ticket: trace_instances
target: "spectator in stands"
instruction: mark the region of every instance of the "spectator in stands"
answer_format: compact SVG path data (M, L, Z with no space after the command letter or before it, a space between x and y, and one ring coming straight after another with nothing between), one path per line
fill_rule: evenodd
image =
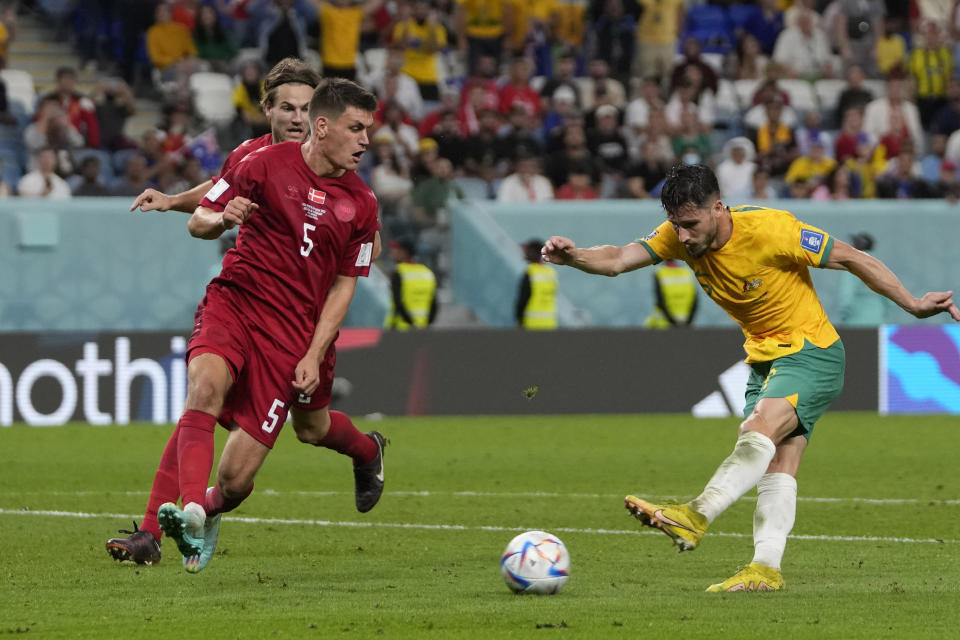
M696 113L691 110L686 110L681 113L680 125L675 129L671 139L671 143L675 156L680 157L688 164L696 164L705 163L710 159L712 151L712 140L699 121Z
M196 58L197 50L190 31L181 23L173 21L170 6L162 1L156 8L154 24L146 31L146 45L149 58L154 67L160 71L162 81L186 86L186 78L197 69Z
M635 137L643 135L648 125L651 110L665 108L665 103L661 94L660 83L654 78L644 78L640 87L638 95L626 105L625 124Z
M398 103L414 121L420 121L423 116L424 104L421 90L416 80L403 71L405 55L403 46L395 44L388 48L385 63L382 69L375 70L366 80L366 84L373 88L381 102L393 101ZM455 100L448 107L455 108L459 101L459 93L454 89L453 93ZM421 129L421 135L429 135L430 131Z
M405 162L409 163L416 154L419 141L419 135L415 127L405 122L406 115L402 107L396 102L387 102L383 108L383 122L376 128L375 133L377 137L390 139L393 146L393 152Z
M501 202L540 202L554 200L554 191L549 180L540 172L540 161L538 156L532 155L525 155L517 158L515 165L515 171L503 179L499 186L496 199Z
M121 78L102 78L95 87L92 97L95 107L96 116L99 124L101 148L112 151L137 147L136 142L125 135L124 131L127 120L137 113L136 101L130 88Z
M110 191L100 180L100 160L95 156L87 156L81 161L79 174L82 180L73 190L73 196L78 197L103 197L112 195Z
M957 167L952 161L944 160L941 164L940 173L937 180L931 184L931 197L936 197L943 198L954 205L960 198L960 180L958 180Z
M467 154L467 143L460 133L460 127L455 112L451 110L444 111L432 131L431 136L437 143L439 156L451 160L458 171L462 169L464 160Z
M403 234L412 232L410 217L411 195L413 186L409 171L409 162L395 153L395 147L391 138L385 135L377 135L373 141L372 149L374 157L374 166L370 174L370 185L377 197L381 208L381 214L384 223L393 234Z
M753 177L757 169L754 159L756 153L753 145L748 138L740 136L731 139L726 142L722 151L723 160L717 165L716 173L722 198L727 201L734 202L749 202L751 198Z
M648 138L641 147L639 159L628 166L625 173L625 181L626 191L622 194L626 197L641 199L653 197L652 193L661 185L673 161L664 158L656 141Z
M882 77L895 73L904 73L907 60L907 45L905 40L896 30L896 24L898 20L888 17L884 21L886 26L884 34L878 36L874 55L877 70Z
M769 184L769 173L759 166L753 176L752 187L752 195L751 200L757 202L767 200L775 199L777 195L775 188Z
M404 63L401 71L416 81L423 99L435 102L439 100L439 68L442 63L440 53L447 45L447 32L439 22L436 10L431 8L429 0L413 0L409 16L398 21L393 30L393 42L404 48Z
M499 110L505 114L510 112L514 105L520 105L531 114L539 117L542 111L542 105L539 94L530 85L530 81L532 69L529 61L522 57L517 57L511 62L508 80L499 91Z
M937 112L930 129L930 133L948 136L960 128L960 82L955 78L951 78L948 83L946 90L946 104L941 107Z
M774 79L768 79L761 83L754 94L751 106L743 116L742 123L745 129L757 129L767 123L767 103L775 99L781 103L780 121L792 129L799 125L799 119L797 113L790 105L789 95L781 88Z
M796 26L786 28L778 36L772 57L786 72L788 76L812 81L817 79L833 77L838 67L830 48L826 33L815 24L814 13L806 8L798 8L796 15Z
M460 91L454 86L443 86L441 90L441 101L439 106L425 115L421 118L415 118L418 122L418 132L422 138L430 136L445 114L451 112L455 114L460 104ZM419 99L419 93L414 81L411 78L409 86L412 90L409 95L415 94ZM410 114L414 114L402 101L398 100ZM376 89L375 80L368 83ZM423 113L422 107L419 113Z
M569 86L563 85L555 90L549 102L549 107L543 117L542 136L544 140L556 140L553 134L559 131L566 122L573 118L581 117L576 105L576 95Z
M846 77L847 85L839 95L833 122L841 123L844 115L850 108L864 109L875 97L871 91L864 84L866 77L863 68L855 64L848 67Z
M602 191L605 196L616 191L616 186L622 179L624 169L629 160L627 139L620 133L619 119L620 115L616 107L608 104L598 107L595 113L594 124L587 132L587 145L591 154L599 163L602 175Z
M751 139L757 151L758 164L773 177L783 176L792 162L797 156L797 148L794 136L793 130L782 121L783 105L778 96L773 96L764 106L766 123L752 132Z
M295 0L273 0L264 7L258 24L257 41L261 59L267 67L272 67L286 57L303 58L306 51L306 25L302 17L294 8ZM329 75L336 75L332 63ZM351 69L355 55L349 57ZM350 37L346 33L341 37ZM321 33L323 23L321 17ZM359 22L356 29L359 30Z
M356 80L356 69L355 62L359 49L361 26L365 16L371 15L383 4L383 0L366 0L360 5L353 5L350 0L310 0L317 10L320 32L320 48L324 76L340 77Z
M922 152L924 144L924 134L916 105L907 99L908 91L908 80L902 78L890 78L887 83L887 95L872 101L866 106L864 116L864 130L878 139L882 138L891 128L891 124L896 117L893 113L897 113L904 124L914 144L915 150Z
M142 64L140 50L143 36L153 22L156 8L160 3L156 0L114 0L113 7L113 14L118 22L120 41L117 46L117 59L119 75L129 84L138 89L146 66Z
M762 80L764 76L764 71L769 61L768 57L764 54L757 38L752 33L744 32L738 38L735 53L728 60L728 71L727 76L735 80Z
M867 137L858 141L855 151L855 155L846 159L843 164L851 173L852 182L856 185L854 192L857 197L870 199L876 197L876 178L883 172L886 163L882 147L874 144L871 138Z
M518 0L510 0L512 7L512 16L509 45L514 55L527 57L532 63L535 75L548 76L553 74L551 48L553 10L554 4L553 0L542 1Z
M518 154L525 153L540 155L543 151L543 146L540 139L536 134L538 121L529 113L525 107L519 104L515 104L507 115L507 122L498 132L498 141L496 145L496 153L498 158L507 159L512 163L516 158Z
M559 45L571 48L575 51L579 51L583 49L586 43L587 8L588 2L583 0L555 0L552 17L553 29L553 40ZM558 73L554 68L554 74Z
M410 168L410 175L411 179L415 185L432 175L430 167L435 160L439 157L439 146L435 139L428 137L421 137L419 141L417 153L412 162Z
M914 199L932 197L933 189L921 179L920 168L911 145L908 141L901 149L900 154L888 162L885 170L877 179L877 195L881 198Z
M190 31L194 31L198 20L199 6L199 0L174 0L171 13L173 20L182 24Z
M847 200L858 197L857 190L859 186L855 184L851 170L847 166L839 165L825 177L823 182L814 188L810 195L810 199L816 201L832 201Z
M6 5L0 11L0 69L6 68L7 59L9 46L15 32L16 24L16 10L14 5Z
M33 155L34 169L23 176L18 183L18 192L21 197L32 198L68 199L72 196L68 183L55 172L58 161L57 152L50 147L37 150Z
M464 199L464 194L453 178L453 165L447 158L437 158L429 166L431 176L417 183L414 187L412 195L412 218L417 230L418 244L423 261L436 271L439 253L444 245L449 225L448 206L451 201Z
M772 55L777 39L784 27L784 14L778 7L777 0L760 0L759 5L761 10L751 16L745 25L745 31L752 34L757 39L764 54L768 56Z
M57 151L67 151L84 147L85 143L84 137L73 125L62 107L59 99L53 95L48 95L40 99L34 121L25 128L23 135L25 147L31 151L38 151L45 148L52 148Z
M626 80L631 76L631 67L634 63L637 34L637 20L635 14L625 12L624 0L606 0L592 4L598 9L589 24L587 36L587 50L591 53L591 57L605 60L615 77Z
M149 175L158 173L161 165L156 166L153 172L148 166L147 159L144 155L137 153L128 157L123 176L116 182L111 190L113 196L135 197L148 188L153 186L149 179Z
M937 112L946 104L947 88L949 82L953 77L954 66L951 52L944 42L937 22L926 22L924 29L924 46L913 49L909 59L909 70L914 79L916 88L916 100L921 123L924 128L929 128Z
M809 151L811 146L814 142L818 142L824 146L824 151L826 155L832 158L834 157L834 141L832 135L825 131L822 125L821 119L819 111L811 110L804 114L802 125L795 130L795 137L800 155L809 155Z
M491 58L494 70L499 66L503 52L509 46L505 42L505 23L513 24L512 5L508 0L457 0L455 18L458 46L461 52L467 52L467 73L472 75L480 69L479 59L483 57Z
M685 13L683 0L637 0L642 11L637 22L637 39L633 72L640 77L655 77L663 79L668 77L672 70L677 49L677 42L684 25Z
M807 154L799 156L791 162L785 176L785 181L791 188L798 184L806 185L806 189L811 193L820 185L824 183L826 178L837 166L837 162L826 154L827 142L818 134L811 137Z
M254 59L247 59L242 63L239 76L240 81L234 86L232 100L236 113L234 125L238 138L242 140L259 137L270 132L270 128L262 109L261 102L263 95L263 71L258 60Z
M577 108L581 107L580 89L577 83L575 75L576 69L576 52L571 48L567 47L559 51L552 76L547 78L539 91L544 105L549 109L553 108L553 98L559 88L566 87L573 96L573 105Z
M467 137L464 144L465 156L464 167L468 175L486 178L490 176L501 177L505 175L507 166L506 162L497 155L500 149L498 134L500 123L499 113L492 109L482 109L479 115L479 127L476 133Z
M864 68L867 74L872 76L876 69L876 62L873 55L879 38L885 33L884 22L886 7L883 0L834 0L837 9L833 25L826 25L828 31L833 30L833 41L839 50L845 64L857 64Z
M553 185L557 188L567 182L571 164L585 162L591 166L591 177L594 182L599 181L602 169L598 160L593 157L587 145L587 139L582 122L572 121L564 125L562 132L562 147L557 151L549 154L546 174Z
M689 112L695 116L700 127L705 132L710 131L713 127L715 120L715 100L712 92L702 86L698 67L687 67L685 76L680 80L677 88L671 96L665 108L665 115L670 126L675 130L683 127L683 115Z
M233 39L222 26L219 15L214 7L207 3L199 7L195 26L193 30L193 37L199 59L206 61L211 65L211 70L222 73L230 73L231 62L238 52Z
M598 198L598 193L594 188L592 182L591 167L589 163L585 161L570 163L568 170L567 181L559 187L555 196L557 200L589 200Z
M477 59L475 68L469 71L469 76L461 90L461 104L465 104L476 96L482 96L484 102L496 108L499 100L499 91L498 76L499 70L497 58L490 56L482 56ZM479 94L475 89L481 89Z
M585 82L585 89L581 96L581 103L584 111L590 111L600 104L610 104L622 110L627 103L625 89L623 83L610 76L610 65L602 58L594 57L589 61L587 69L587 78Z
M942 165L945 157L947 137L943 135L938 134L930 136L930 145L929 152L920 159L921 175L922 179L927 182L932 184L937 182L940 178Z
M672 164L675 159L675 155L673 151L670 133L671 129L669 123L666 118L665 110L659 109L654 109L650 113L647 129L644 138L644 142L651 141L655 144L658 151L659 156L666 161Z
M55 88L41 98L55 98L71 124L83 137L85 146L97 149L100 145L100 127L96 115L93 101L85 95L76 90L76 71L70 67L59 67L55 73L56 84Z
M904 144L911 144L911 138L902 114L899 110L890 112L890 121L887 130L879 139L879 144L882 148L886 159L891 159L896 157L900 152Z
M702 56L702 47L700 41L695 37L689 36L684 39L683 48L684 58L674 66L670 79L670 89L671 93L677 89L684 78L688 78L687 70L692 67L696 67L699 72L701 88L709 89L715 96L718 88L718 75L712 66L706 62Z
M862 111L858 108L850 108L845 113L843 119L843 125L834 144L834 157L838 163L844 163L847 159L855 156L858 145L866 143L874 146L875 140L862 129Z

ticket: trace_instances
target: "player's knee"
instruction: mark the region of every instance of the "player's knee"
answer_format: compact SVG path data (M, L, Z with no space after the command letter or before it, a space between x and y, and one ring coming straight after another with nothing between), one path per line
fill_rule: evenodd
M218 473L217 483L221 493L226 500L231 501L241 500L249 494L252 479L247 478L240 475L234 475L223 473Z
M191 381L185 408L205 412L213 415L217 415L222 407L223 403L223 391L215 384L207 380Z
M315 446L320 446L321 441L326 437L330 427L330 418L327 412L321 412L293 414L293 425L297 438L301 442Z
M315 429L303 429L301 430L296 430L296 435L299 441L303 443L315 446L319 446L326 432L320 433Z

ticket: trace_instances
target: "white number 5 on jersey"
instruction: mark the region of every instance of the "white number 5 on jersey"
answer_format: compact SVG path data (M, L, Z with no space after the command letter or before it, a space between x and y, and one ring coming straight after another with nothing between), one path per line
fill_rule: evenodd
M314 247L314 241L308 236L309 232L315 230L316 226L308 223L304 223L303 236L303 244L300 248L300 252L303 257L308 257Z

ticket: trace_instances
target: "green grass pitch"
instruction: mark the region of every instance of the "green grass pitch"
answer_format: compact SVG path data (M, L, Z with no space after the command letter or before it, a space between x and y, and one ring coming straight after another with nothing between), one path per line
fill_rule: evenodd
M957 466L959 417L894 417L833 413L819 423L800 474L798 517L784 562L785 592L708 594L702 591L751 560L752 492L719 518L697 551L678 555L663 534L642 531L621 506L624 494L685 499L696 494L735 442L736 420L697 420L687 416L574 416L396 419L358 423L361 429L379 428L392 439L386 455L387 493L368 515L354 511L350 461L336 454L297 443L288 426L260 473L254 495L224 519L217 555L204 573L185 574L174 545L164 545L164 560L154 568L116 563L104 551L104 541L141 516L155 467L171 428L149 426L0 429L0 636L55 638L707 638L960 638L960 473ZM499 575L499 555L513 534L539 528L558 534L572 553L571 579L559 595L542 597L511 595Z

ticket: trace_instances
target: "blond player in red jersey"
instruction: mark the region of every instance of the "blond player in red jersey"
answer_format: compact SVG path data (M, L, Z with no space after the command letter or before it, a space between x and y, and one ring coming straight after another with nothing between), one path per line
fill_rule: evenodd
M709 167L680 165L671 169L660 196L668 219L645 237L625 245L578 248L567 238L551 237L542 251L545 261L572 266L588 273L613 276L666 260L683 260L692 268L703 290L742 327L750 373L747 384L745 417L734 450L719 467L699 496L684 504L655 504L634 496L625 498L626 508L645 525L662 530L681 551L696 549L712 521L751 488L757 486L758 496L754 519L754 558L750 564L730 578L707 588L710 592L779 590L784 583L779 565L795 518L798 469L816 421L842 390L845 361L844 347L820 304L809 274L809 266L848 271L919 319L945 312L960 322L960 313L950 292L930 292L916 299L881 261L801 221L788 212L757 206L727 207L720 199L718 181Z
M304 442L333 449L353 458L357 508L362 512L369 511L378 501L383 489L383 449L386 440L378 432L360 433L343 413L328 411L336 352L331 344L323 353L316 376L317 381L303 397L310 396L310 411L292 410L295 430ZM141 529L130 532L128 537L110 539L106 550L117 560L131 560L140 564L152 564L160 559L158 509L163 503L175 501L182 491L176 477L179 436L179 426L162 457ZM225 511L233 508L252 492L252 479L259 465L255 456L246 455L241 447L242 441L232 434L218 469L218 485L210 490L207 500L225 500ZM285 111L306 112L314 91L301 80L310 81L317 75L297 61L288 60L280 63L268 77L266 104L270 100L271 78L278 97L278 107ZM190 198L200 198L190 192L173 197L172 203L164 194L145 192L137 201L149 208L165 208L169 205L183 206ZM228 159L223 175L229 175L245 156L270 144L270 136L243 144ZM213 283L219 286L235 277L236 263L242 262L243 251L232 251L225 257L223 273ZM309 117L294 115L283 119L284 125L279 128L281 135L309 130ZM237 414L228 402L217 415L223 425L233 429L244 417ZM365 260L372 260L378 254L379 232L374 228ZM361 194L371 194L355 174L352 165L347 177ZM201 570L209 560L209 556L202 559L197 558L192 567ZM320 197L315 190L310 190L314 205ZM218 511L210 521L218 524ZM317 142L325 148L329 141Z

